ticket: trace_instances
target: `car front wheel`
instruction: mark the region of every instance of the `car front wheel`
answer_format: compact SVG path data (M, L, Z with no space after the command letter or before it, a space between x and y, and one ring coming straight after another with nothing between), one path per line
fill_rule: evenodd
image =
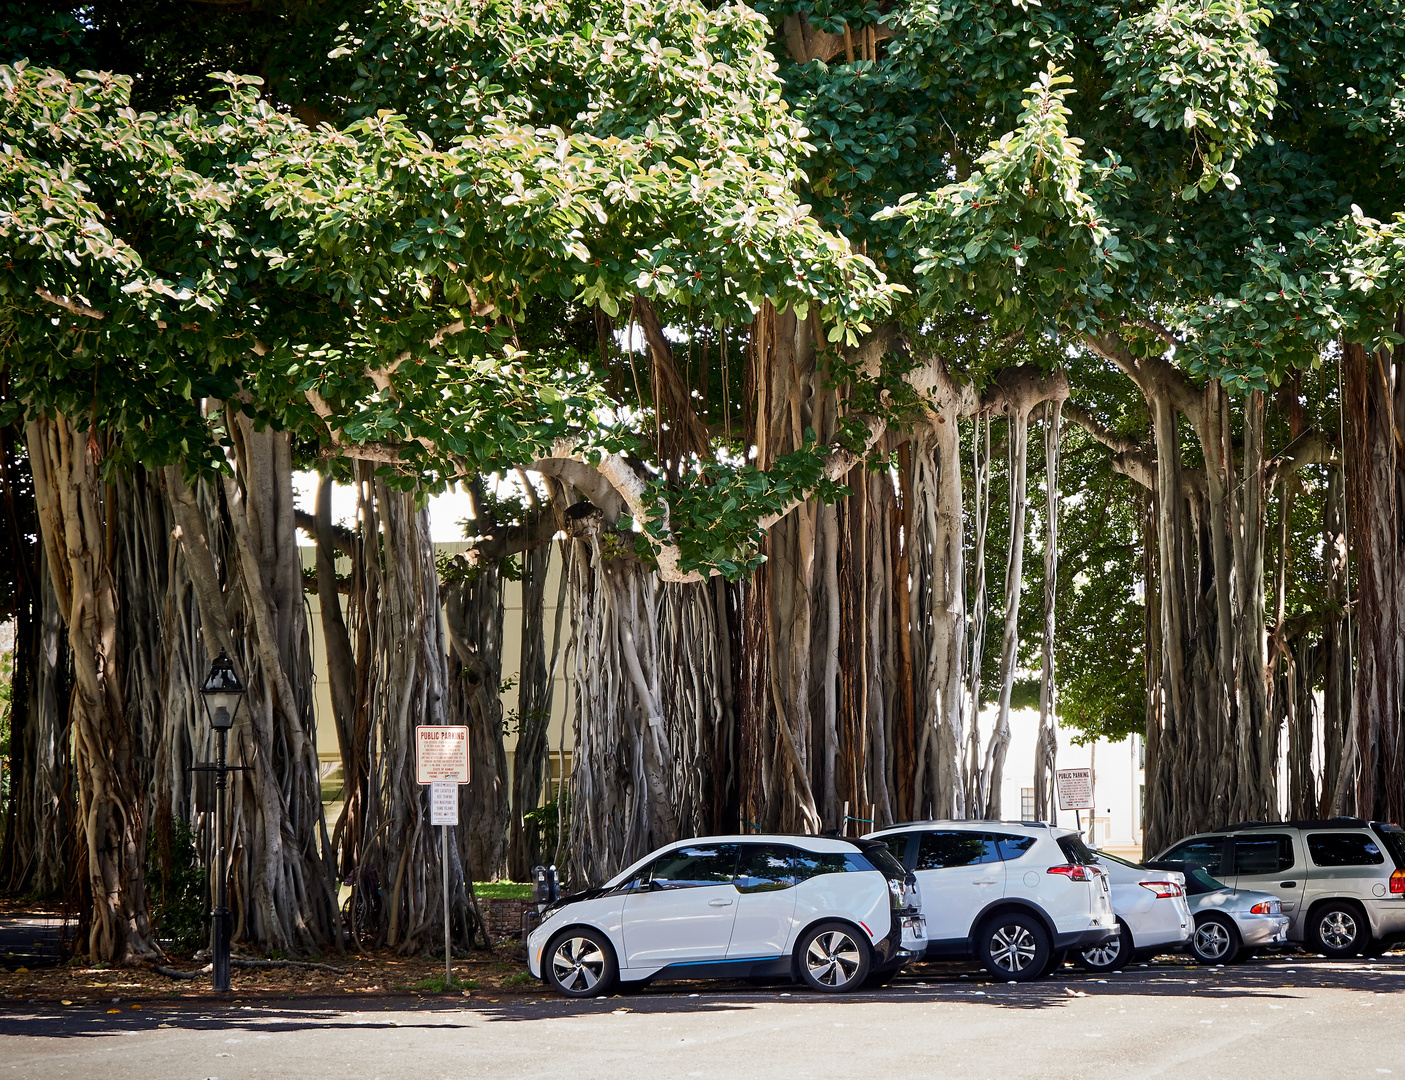
M1198 920L1191 942L1192 951L1199 962L1207 964L1226 964L1233 963L1241 948L1241 941L1237 930L1230 920L1220 915L1207 915Z
M868 943L856 930L844 923L828 922L813 928L804 935L797 946L796 956L799 973L806 984L815 990L834 993L858 989L868 977L870 968L870 949Z
M1362 950L1369 940L1369 933L1360 910L1351 904L1342 902L1329 902L1316 909L1310 917L1309 928L1310 944L1317 951L1331 958L1349 958Z
M1131 961L1134 949L1131 932L1125 923L1119 919L1118 924L1121 933L1115 939L1084 950L1078 954L1078 961L1085 969L1095 972L1106 972L1122 970Z
M978 959L994 977L1012 981L1029 981L1041 977L1048 969L1051 947L1047 932L1033 916L1020 913L1008 913L993 917L983 927L978 939Z
M553 939L544 953L543 973L548 983L561 994L575 998L584 998L604 995L614 987L618 972L614 951L605 935L596 930L578 928L565 931Z

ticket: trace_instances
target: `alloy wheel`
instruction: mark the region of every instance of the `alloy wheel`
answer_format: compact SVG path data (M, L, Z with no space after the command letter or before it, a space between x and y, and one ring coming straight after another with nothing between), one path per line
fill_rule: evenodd
M835 930L818 934L807 948L805 960L809 972L816 982L827 987L836 988L844 986L853 979L861 964L861 954L857 945L850 935L842 931Z
M1232 944L1229 929L1217 921L1206 921L1197 927L1195 933L1195 950L1201 956L1210 960L1219 960L1229 952Z
M564 990L580 993L587 993L595 988L602 978L606 964L606 956L594 941L585 937L571 937L561 940L552 956L552 968L555 979Z
M1120 940L1115 939L1113 942L1089 948L1083 952L1083 957L1090 965L1100 968L1110 967L1117 959L1121 949Z
M1358 933L1357 923L1350 913L1340 908L1336 908L1324 914L1319 922L1319 937L1323 943L1335 950L1342 951L1349 950L1356 944Z
M1038 949L1036 940L1028 928L1018 923L1011 923L997 928L991 936L989 952L992 961L1003 973L1016 974L1023 972L1034 960Z

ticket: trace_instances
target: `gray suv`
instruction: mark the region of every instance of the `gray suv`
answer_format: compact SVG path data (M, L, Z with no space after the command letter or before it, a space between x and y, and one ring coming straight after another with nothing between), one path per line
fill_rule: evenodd
M1405 935L1405 831L1395 825L1352 818L1272 823L1247 822L1183 839L1158 856L1157 861L1171 860L1195 863L1232 888L1270 893L1281 899L1283 914L1291 919L1287 938L1330 957L1339 958L1360 954L1377 955Z

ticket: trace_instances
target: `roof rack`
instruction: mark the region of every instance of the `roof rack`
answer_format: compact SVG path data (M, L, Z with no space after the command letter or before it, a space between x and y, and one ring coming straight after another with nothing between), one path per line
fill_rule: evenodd
M1362 828L1369 824L1363 819L1352 817L1338 817L1323 819L1304 819L1270 822L1255 820L1241 822L1216 828L1212 832L1223 833L1257 829L1288 828Z

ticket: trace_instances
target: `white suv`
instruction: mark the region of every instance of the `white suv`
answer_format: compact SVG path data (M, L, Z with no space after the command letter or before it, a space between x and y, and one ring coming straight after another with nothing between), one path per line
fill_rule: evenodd
M927 945L915 879L893 860L883 844L829 837L751 835L696 838L671 844L633 865L601 887L561 899L545 911L542 923L528 935L529 972L566 996L585 997L608 993L616 983L639 985L654 979L792 977L819 991L848 991L919 956Z
M1022 981L1042 977L1061 963L1070 949L1079 951L1112 942L1120 932L1111 904L1107 875L1075 832L1038 823L970 821L913 822L872 833L868 838L883 841L902 866L916 874L928 938L925 959L974 957L999 978Z

